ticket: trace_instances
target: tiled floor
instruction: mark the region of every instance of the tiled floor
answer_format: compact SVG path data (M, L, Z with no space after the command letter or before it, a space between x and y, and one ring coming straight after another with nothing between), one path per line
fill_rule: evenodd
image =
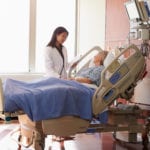
M80 134L76 135L74 140L66 141L64 143L64 149L62 146L59 142L52 142L51 140L51 136L47 136L45 150L142 150L142 145L140 144L122 144L122 145L115 141L114 140L112 136L112 133L96 133L94 134ZM17 150L18 148L18 146L15 141L10 138L10 135L13 130L19 127L18 123L6 124L1 124L0 122L0 150ZM29 149L22 148L22 150L30 150L33 148L27 148ZM150 150L150 147L149 148Z

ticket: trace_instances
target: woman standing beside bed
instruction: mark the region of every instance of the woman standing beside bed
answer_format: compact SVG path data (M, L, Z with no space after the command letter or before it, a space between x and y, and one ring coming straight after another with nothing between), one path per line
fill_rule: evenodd
M64 45L63 44L66 40L68 36L69 33L68 32L64 27L57 27L54 31L50 41L47 45L45 49L45 64L46 76L60 78L67 78L67 74L66 72L68 63L67 52L67 51Z

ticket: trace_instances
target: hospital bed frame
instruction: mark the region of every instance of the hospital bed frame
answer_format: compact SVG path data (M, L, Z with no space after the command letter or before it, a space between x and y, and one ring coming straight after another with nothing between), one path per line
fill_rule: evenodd
M138 80L142 78L145 71L145 60L138 48L134 45L130 45L129 47L125 49L113 60L111 64L106 67L102 72L101 79L101 84L96 90L92 100L93 113L93 117L97 118L98 114L102 113L103 111L107 110L108 114L108 119L107 123L103 123L91 124L91 121L82 119L77 116L65 116L58 118L33 122L29 118L24 112L20 111L13 113L4 112L4 102L2 84L2 80L0 83L0 110L3 115L3 118L7 121L9 121L11 116L18 115L18 119L20 124L19 130L20 134L18 138L18 143L20 146L29 147L34 144L35 149L38 150L44 149L44 143L46 135L54 135L62 137L71 136L78 133L109 132L128 131L128 142L137 142L137 133L144 133L145 135L144 137L147 141L147 135L149 132L149 123L145 128L145 125L138 123L138 119L144 117L141 114L142 110L138 107L134 105L131 109L123 110L114 105L112 105L116 99L120 97L124 98L128 100L132 97L134 89ZM122 62L120 62L120 56L125 55L123 54L130 50L135 51L133 55L132 55ZM101 51L100 47L95 47L82 56L77 62L78 64L82 60L91 52L96 49L96 50ZM68 75L71 76L71 72L76 68L72 67ZM23 137L27 138L26 139L26 143L23 145Z

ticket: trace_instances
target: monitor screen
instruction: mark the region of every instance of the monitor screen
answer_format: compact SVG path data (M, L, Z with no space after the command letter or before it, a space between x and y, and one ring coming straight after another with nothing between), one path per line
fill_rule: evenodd
M145 7L149 18L150 16L150 1L146 0L145 3L144 1Z
M130 1L125 3L126 10L130 20L140 19L140 14L137 6L136 1Z

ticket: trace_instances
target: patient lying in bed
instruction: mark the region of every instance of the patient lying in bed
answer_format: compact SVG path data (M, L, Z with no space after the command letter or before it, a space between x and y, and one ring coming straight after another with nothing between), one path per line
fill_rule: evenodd
M77 75L74 80L65 80L54 78L46 78L30 82L19 81L11 79L7 79L3 86L4 92L4 98L5 112L13 112L17 111L22 110L28 115L30 119L36 121L59 117L67 115L71 115L78 116L83 119L90 120L92 119L92 98L95 90L85 86L78 82L89 83L94 83L99 86L100 80L100 74L103 69L103 61L106 56L106 52L102 52L94 57L95 66L84 70Z
M100 82L101 77L100 79L100 77L101 73L104 68L104 65L103 64L106 57L108 53L107 51L104 51L100 52L96 55L95 55L93 60L94 66L87 68L84 69L77 73L75 78L72 78L72 80L75 80L82 83L94 84L98 86L99 86Z

